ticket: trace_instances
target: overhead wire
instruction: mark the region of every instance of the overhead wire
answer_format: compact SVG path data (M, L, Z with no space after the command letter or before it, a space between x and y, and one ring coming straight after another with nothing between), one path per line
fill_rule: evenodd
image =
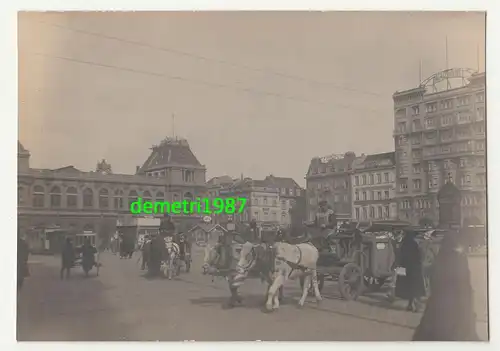
M381 110L365 108L361 108L335 103L310 100L295 96L287 95L250 88L234 86L226 84L205 81L192 79L180 76L176 76L167 74L147 71L126 67L117 66L98 62L84 60L67 57L44 53L27 51L20 51L27 54L48 58L51 58L86 65L117 70L171 80L175 80L215 88L235 90L253 94L268 96L315 105L331 106L351 110L357 110L377 112L385 112Z
M38 23L81 34L91 36L112 40L156 50L167 52L176 55L186 56L200 60L208 61L243 69L262 73L292 80L300 81L311 84L319 85L332 88L332 89L349 91L361 94L383 97L387 97L385 94L369 91L348 87L338 85L330 82L320 81L309 78L284 73L264 68L254 67L240 63L236 63L221 59L208 57L198 54L183 51L176 49L162 47L143 42L126 39L106 34L93 32L85 30L73 28L56 23L38 20Z

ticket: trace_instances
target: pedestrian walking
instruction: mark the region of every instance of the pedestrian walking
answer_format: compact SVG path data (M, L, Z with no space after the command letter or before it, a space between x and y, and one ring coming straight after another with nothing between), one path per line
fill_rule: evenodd
M417 233L414 231L407 231L402 242L400 250L399 261L400 266L405 269L405 274L397 276L395 293L396 297L409 300L408 301L407 311L418 312L420 308L420 298L426 295L422 265L422 256L420 248L416 238Z
M413 336L413 341L479 341L476 329L476 317L473 305L473 292L470 281L470 272L465 247L456 233L452 232L447 234L443 240L431 274L431 292L422 319Z
M18 249L17 272L17 288L19 292L23 286L24 278L29 276L28 262L29 254L29 248L27 243L25 239L20 235L18 230Z
M60 278L63 279L64 277L64 271L66 271L66 279L69 279L70 275L70 271L74 264L75 256L75 250L73 246L71 238L67 237L63 248L61 258L62 258L62 262L60 274Z

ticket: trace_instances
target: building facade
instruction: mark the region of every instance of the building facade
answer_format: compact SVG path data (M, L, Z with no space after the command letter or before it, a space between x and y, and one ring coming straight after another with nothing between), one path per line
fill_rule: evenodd
M281 226L288 227L292 225L292 223L298 223L306 220L306 216L304 204L305 202L305 190L300 187L294 179L287 177L277 177L269 174L263 181L279 189L279 195L280 215L279 222Z
M396 168L395 155L394 151L386 153L376 154L366 156L354 163L353 172L351 176L352 192L352 208L353 218L358 221L381 220L396 220L398 217L398 211L396 199L396 176L395 172Z
M79 170L72 166L55 169L36 169L30 167L30 153L18 142L18 221L21 232L33 227L41 228L55 226L74 232L92 231L108 238L116 229L117 219L131 215L129 205L140 197L147 201L180 201L206 195L205 180L205 169L194 156L185 140L176 142L172 139L166 139L158 146L153 147L152 153L142 168L138 168L138 173L134 175L112 173L110 165L103 161L98 164L95 171L87 172ZM192 226L199 221L199 215L172 215L174 220L180 228Z
M220 197L225 198L229 197L236 198L246 198L246 204L243 212L228 216L238 223L248 223L254 218L258 225L278 225L280 220L279 193L279 189L273 185L269 184L262 180L254 180L250 178L245 178L237 180L229 187L219 190Z
M257 180L242 177L239 179L234 179L228 176L213 177L207 184L208 192L211 198L244 198L247 200L244 212L228 216L227 214L213 214L212 217L215 223L225 224L230 216L237 223L249 223L253 218L261 226L273 226L278 225L286 227L290 226L294 222L303 221L305 216L305 192L292 178L282 177L276 177L271 175L262 180Z
M462 217L476 217L484 221L486 205L485 116L485 73L475 73L466 69L450 69L436 74L424 81L419 87L394 94L394 136L396 155L396 182L399 219L411 221L414 225L423 220L430 220L437 224L439 217L439 204L437 200L437 191L448 182L454 183L461 190L462 204ZM439 89L439 84L444 84L444 88ZM456 86L451 84L458 80Z
M353 164L365 156L357 157L354 152L347 152L343 155L333 155L325 157L316 157L312 159L306 177L306 202L307 220L312 222L318 209L318 205L320 201L327 201L340 219L352 219L352 195L351 176L353 172Z

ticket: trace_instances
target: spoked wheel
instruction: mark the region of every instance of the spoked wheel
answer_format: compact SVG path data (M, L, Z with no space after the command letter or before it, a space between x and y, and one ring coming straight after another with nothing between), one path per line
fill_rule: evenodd
M343 298L347 300L356 300L362 292L364 287L363 280L363 275L361 269L357 264L353 263L349 263L344 266L339 276L339 285L340 293Z

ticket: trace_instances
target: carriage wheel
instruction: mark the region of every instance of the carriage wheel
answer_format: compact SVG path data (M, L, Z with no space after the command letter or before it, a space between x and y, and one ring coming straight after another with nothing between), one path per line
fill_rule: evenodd
M353 263L347 263L343 268L339 276L339 287L340 293L343 298L347 300L356 300L362 292L364 287L363 282L363 274L361 268L357 264Z

